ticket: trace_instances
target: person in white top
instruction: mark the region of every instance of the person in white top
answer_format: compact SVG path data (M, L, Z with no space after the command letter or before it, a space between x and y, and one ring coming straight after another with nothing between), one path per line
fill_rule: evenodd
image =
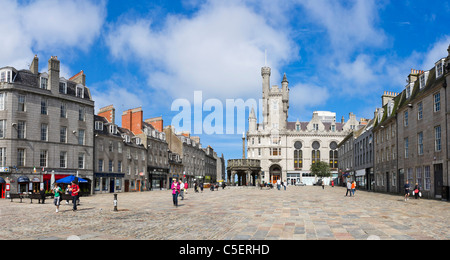
M185 184L183 183L181 179L179 181L180 188L180 192L181 200L184 200L184 190Z

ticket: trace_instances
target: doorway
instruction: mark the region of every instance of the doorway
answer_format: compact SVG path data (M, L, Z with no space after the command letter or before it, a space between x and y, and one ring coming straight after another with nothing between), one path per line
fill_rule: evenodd
M115 183L115 179L114 178L110 178L110 193L114 193L115 189L114 191L115 185L114 186Z
M125 187L124 188L125 192L129 192L130 181L129 180L125 180L125 185L124 183Z
M434 166L434 170L435 194L435 198L442 198L443 177L443 164L435 164Z
M389 172L386 172L386 192L389 193L390 191L390 183Z
M4 183L0 183L0 198L3 199L5 198L5 193L6 193L5 189L6 185Z
M281 180L281 167L278 165L273 165L270 169L270 180L272 184L276 184L278 180Z

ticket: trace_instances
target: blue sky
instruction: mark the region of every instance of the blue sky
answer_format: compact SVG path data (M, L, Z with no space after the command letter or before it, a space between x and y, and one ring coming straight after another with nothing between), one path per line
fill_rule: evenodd
M382 0L287 0L283 1L261 0L232 0L132 1L56 0L26 1L0 0L3 12L0 18L2 40L0 51L1 66L13 66L19 69L28 68L35 53L40 57L40 71L46 71L48 58L55 54L62 62L62 76L68 78L84 69L97 108L114 104L119 124L122 111L142 105L145 119L163 115L166 126L178 112L170 112L172 102L179 97L193 101L194 91L202 91L204 100L215 98L223 102L229 98L256 99L262 98L260 68L265 64L265 50L267 50L267 63L272 69L271 85L280 85L283 73L287 74L290 85L290 121L309 121L314 110L336 111L338 121L343 115L347 121L350 111L360 117L371 118L375 109L380 106L382 91L401 92L405 86L405 80L411 69L429 70L438 59L447 55L447 48L450 43L450 0L416 0L412 1ZM228 159L241 157L241 132L233 135L200 135L204 146L211 145Z

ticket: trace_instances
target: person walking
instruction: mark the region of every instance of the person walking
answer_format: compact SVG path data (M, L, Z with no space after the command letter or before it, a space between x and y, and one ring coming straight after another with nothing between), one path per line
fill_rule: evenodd
M173 179L172 188L171 186L172 191L173 201L173 205L177 207L178 205L178 195L179 185L177 181L175 180L177 179Z
M185 184L183 182L181 178L180 177L179 184L180 188L180 192L181 200L184 200Z
M345 196L348 196L349 193L351 198L352 194L351 189L352 185L349 180L348 182L347 180L347 191Z
M323 191L325 187L325 182L322 178L322 185L321 183L322 186Z
M198 185L196 181L194 184L194 189L195 193L198 193Z
M53 188L52 192L54 195L54 204L56 207L56 213L60 212L59 211L59 209L60 203L62 190L57 183L53 184L55 185L54 190Z
M353 180L352 185L351 187L353 196L355 196L356 186L356 182L354 181Z
M72 181L72 184L70 188L72 199L73 207L73 211L77 211L77 203L80 190L80 188L76 183L75 181Z
M285 180L283 183L284 190L286 191L287 186L287 182Z
M407 180L405 185L404 186L404 193L405 191L404 199L405 201L409 200L410 185L408 180Z
M414 188L414 193L415 199L420 199L420 194L421 192L420 187L418 183L417 182Z
M70 186L71 185L67 185L66 189L65 190L65 194L70 195L71 195ZM66 200L66 204L68 205L69 204L69 200Z

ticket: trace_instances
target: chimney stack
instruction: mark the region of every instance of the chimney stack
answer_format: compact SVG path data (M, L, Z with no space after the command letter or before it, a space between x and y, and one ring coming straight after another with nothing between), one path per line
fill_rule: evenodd
M39 72L39 59L37 55L35 55L33 60L31 64L29 70L30 68L30 71L34 74L38 74Z
M60 62L57 57L58 56L51 56L51 57L48 62L48 66L49 82L48 87L51 92L55 95L59 93L60 73Z

